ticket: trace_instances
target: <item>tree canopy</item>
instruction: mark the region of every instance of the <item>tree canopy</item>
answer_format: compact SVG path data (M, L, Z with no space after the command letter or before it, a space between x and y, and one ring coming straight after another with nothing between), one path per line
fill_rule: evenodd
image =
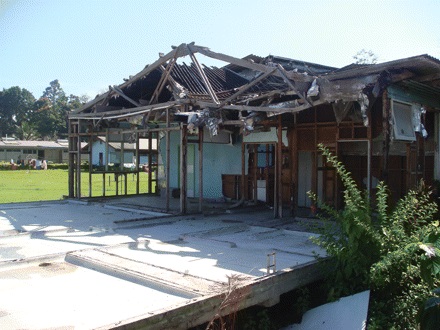
M59 138L65 138L67 135L67 118L70 111L79 107L87 101L87 96L79 97L71 94L67 96L57 79L50 82L49 86L45 90L40 98L36 99L33 94L24 88L16 86L0 91L0 136L3 137L7 135L13 137L25 140L34 140L38 139L51 140L55 140Z

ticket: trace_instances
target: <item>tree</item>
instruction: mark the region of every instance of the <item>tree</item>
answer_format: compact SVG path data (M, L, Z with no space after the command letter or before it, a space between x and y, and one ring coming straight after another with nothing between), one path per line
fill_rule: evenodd
M16 86L8 89L4 89L0 93L0 137L7 134L12 136L16 135L20 126L29 120L31 115L35 98L28 90Z
M355 58L355 63L358 64L376 64L378 59L376 55L370 50L367 50L363 49L359 51L353 57L354 60Z
M67 97L58 80L50 81L50 86L46 88L42 95L38 100L27 90L16 86L0 91L0 136L6 135L17 137L24 140L47 139L56 139L67 134L67 129L68 113L74 109L78 108L88 100L87 96L80 97L73 95Z
M35 114L34 119L38 132L43 139L55 139L67 135L67 122L68 114L71 110L80 106L81 104L81 99L73 94L67 97L58 80L50 81L50 86L46 88L41 98L35 103Z

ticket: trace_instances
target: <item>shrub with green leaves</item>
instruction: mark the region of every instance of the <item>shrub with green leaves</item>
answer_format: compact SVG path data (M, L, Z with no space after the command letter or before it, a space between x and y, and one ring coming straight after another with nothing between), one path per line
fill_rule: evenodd
M328 280L330 300L368 289L372 289L369 310L369 329L416 329L423 304L430 296L432 289L440 285L440 237L439 222L434 220L438 205L430 199L430 193L422 183L417 189L411 191L399 201L394 209L390 210L388 206L389 195L385 183L380 183L377 188L375 207L372 207L367 193L360 190L348 171L326 147L319 145L320 150L331 165L335 168L344 186L344 209L337 210L320 202L314 194L309 194L320 209L320 218L327 220L331 226L326 227L315 242L326 249L328 255L335 260L333 271L329 272Z

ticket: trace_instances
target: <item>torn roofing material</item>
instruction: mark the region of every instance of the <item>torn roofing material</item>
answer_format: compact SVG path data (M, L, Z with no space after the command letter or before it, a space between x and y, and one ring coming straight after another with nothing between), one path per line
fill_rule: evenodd
M174 47L167 55L161 55L159 59L118 86L110 87L108 91L69 114L71 119L112 120L123 120L132 116L144 116L142 122L144 126L150 121L165 122L164 109L171 109L172 114L206 111L217 113L215 117L219 123L225 122L243 127L243 119L253 113L258 113L265 118L286 113L295 113L324 103L349 102L358 102L362 110L364 124L369 105L368 101L375 98L390 84L405 83L419 84L419 88L429 88L430 92L440 95L440 61L427 55L422 55L374 65L351 65L341 69L275 56L263 58L251 55L242 59L214 52L207 48L190 43ZM225 62L225 66L220 68L201 65L196 57L197 53ZM177 63L178 58L190 56L192 64Z

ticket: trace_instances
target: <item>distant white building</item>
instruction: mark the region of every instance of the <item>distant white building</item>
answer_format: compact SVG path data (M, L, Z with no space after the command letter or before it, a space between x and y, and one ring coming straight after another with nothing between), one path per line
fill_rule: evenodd
M91 151L91 163L95 166L105 166L106 162L118 166L122 163L128 166L136 164L136 144L132 143L108 142L108 150L106 146L106 138L100 136L95 138L94 136ZM140 138L139 141L139 156L140 158L139 165L148 164L148 156L150 152L149 145L149 140ZM157 155L157 140L153 139L151 149L153 155ZM85 144L81 149L86 152L89 148L89 144ZM155 156L151 161L156 162ZM107 154L107 149L108 151L108 157Z
M37 141L17 140L14 138L7 138L3 137L0 141L0 161L5 161L10 162L12 159L14 163L18 163L18 160L40 159L56 163L68 163L68 140L46 141Z

